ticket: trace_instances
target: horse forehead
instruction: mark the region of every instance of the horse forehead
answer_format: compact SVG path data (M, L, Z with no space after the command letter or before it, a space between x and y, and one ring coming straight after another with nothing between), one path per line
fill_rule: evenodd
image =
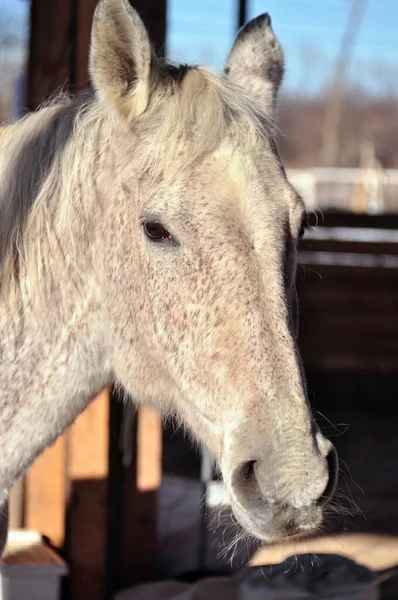
M205 158L200 164L193 168L191 172L187 173L190 184L194 181L200 185L216 187L218 181L224 185L228 181L242 191L246 189L254 182L260 183L276 181L282 184L286 181L278 158L269 146L264 142L249 148L245 147L241 148L237 145L227 141Z
M286 179L278 159L270 146L264 142L248 150L227 141L198 163L176 173L172 172L163 182L166 213L174 214L188 222L199 220L203 224L204 220L209 223L218 221L220 217L227 216L229 221L234 221L236 217L240 223L248 222L259 217L267 215L272 221L280 219L285 213L295 193Z
M240 154L227 148L212 156L211 168L206 171L206 165L202 173L202 177L198 177L196 182L199 198L198 207L202 207L210 217L216 214L224 214L227 209L230 220L236 217L242 222L264 217L285 223L291 210L296 210L296 206L300 200L295 190L288 181L276 156L271 153L265 154Z

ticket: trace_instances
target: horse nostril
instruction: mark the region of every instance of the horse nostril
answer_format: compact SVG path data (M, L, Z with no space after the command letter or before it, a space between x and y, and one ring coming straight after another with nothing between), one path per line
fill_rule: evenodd
M331 499L336 489L339 469L338 456L334 446L332 448L327 456L328 468L329 473L329 477L327 485L319 501L319 506L325 506Z
M251 460L244 463L241 467L241 475L243 479L244 483L255 477L254 467L257 461L255 460Z
M249 460L239 465L234 472L232 483L238 500L244 504L246 503L248 499L253 499L256 497L258 501L261 495L254 466L259 462L256 460Z

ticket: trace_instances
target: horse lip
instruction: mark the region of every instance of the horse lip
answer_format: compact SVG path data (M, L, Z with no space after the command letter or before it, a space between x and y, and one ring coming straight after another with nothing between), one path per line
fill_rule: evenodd
M314 504L297 509L283 504L265 505L261 514L252 514L237 503L232 503L231 507L236 518L239 523L248 533L256 538L268 543L276 542L288 538L300 538L308 536L319 527L322 521L322 509Z

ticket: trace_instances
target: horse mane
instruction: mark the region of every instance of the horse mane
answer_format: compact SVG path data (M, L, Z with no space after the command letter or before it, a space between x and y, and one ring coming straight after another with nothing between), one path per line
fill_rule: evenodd
M183 150L190 141L195 141L190 146L190 151L185 158L186 164L179 164L179 168L186 168L206 154L215 150L226 138L239 140L239 145L254 145L259 138L273 138L275 131L274 124L265 107L260 105L239 86L235 85L226 75L220 76L208 68L183 66L178 68L166 64L162 69L162 84L158 88L147 115L143 115L143 120L156 127L156 135L148 137L153 141L147 148L155 164L167 164L169 156L174 164L176 154L184 161Z
M30 294L42 285L46 275L55 278L66 261L62 243L70 253L77 240L58 240L54 223L63 223L65 231L70 231L70 207L64 195L72 193L72 180L80 179L83 200L75 219L84 219L90 212L95 194L90 182L95 174L95 157L112 144L112 138L118 118L109 108L97 100L93 92L86 92L73 97L59 97L13 124L0 128L0 293L2 300L12 294L14 298L24 294L18 286L21 263L29 275ZM239 146L247 143L252 146L259 137L273 137L273 124L265 110L225 76L219 76L202 67L177 67L159 64L158 77L149 109L130 126L145 143L139 144L138 155L134 154L134 165L156 174L188 168L206 154L216 149L226 138L239 140Z
M68 98L63 97L26 116L19 121L0 130L0 287L1 299L16 290L21 263L29 268L29 274L35 272L39 275L41 258L37 254L35 258L36 265L29 265L32 255L32 246L42 246L51 227L61 186L65 182L61 172L64 150L72 136L75 106ZM38 236L43 236L39 241Z

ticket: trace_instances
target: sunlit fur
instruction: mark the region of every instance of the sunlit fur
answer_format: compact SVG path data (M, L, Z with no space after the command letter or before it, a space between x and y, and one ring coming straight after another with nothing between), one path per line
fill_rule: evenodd
M81 248L76 242L76 232L71 229L71 218L89 220L98 198L94 188L90 188L90 183L101 174L101 158L112 153L116 127L120 125L116 114L110 113L107 105L98 103L92 95L84 94L74 98L56 99L48 106L10 126L0 129L0 206L1 214L0 269L1 301L21 297L30 302L40 289L39 283L45 269L46 275L58 281L66 259L77 266ZM133 123L128 133L132 138L145 135L146 143L137 145L134 155L135 171L149 170L152 178L171 177L180 170L187 170L204 155L216 150L226 138L239 145L241 152L255 146L259 137L265 137L272 132L272 125L265 111L240 89L226 78L221 78L201 67L189 70L181 85L167 77L168 65L162 67L166 74L166 81L161 82L148 111ZM19 270L21 263L28 269L31 291L20 289ZM84 196L84 201L79 196L74 213L69 200L79 182L88 187L79 189ZM54 222L64 225L60 241L55 237ZM64 293L68 296L68 290L60 286L60 302ZM68 249L65 257L59 242ZM190 152L183 151L189 143ZM112 210L112 204L103 208Z

